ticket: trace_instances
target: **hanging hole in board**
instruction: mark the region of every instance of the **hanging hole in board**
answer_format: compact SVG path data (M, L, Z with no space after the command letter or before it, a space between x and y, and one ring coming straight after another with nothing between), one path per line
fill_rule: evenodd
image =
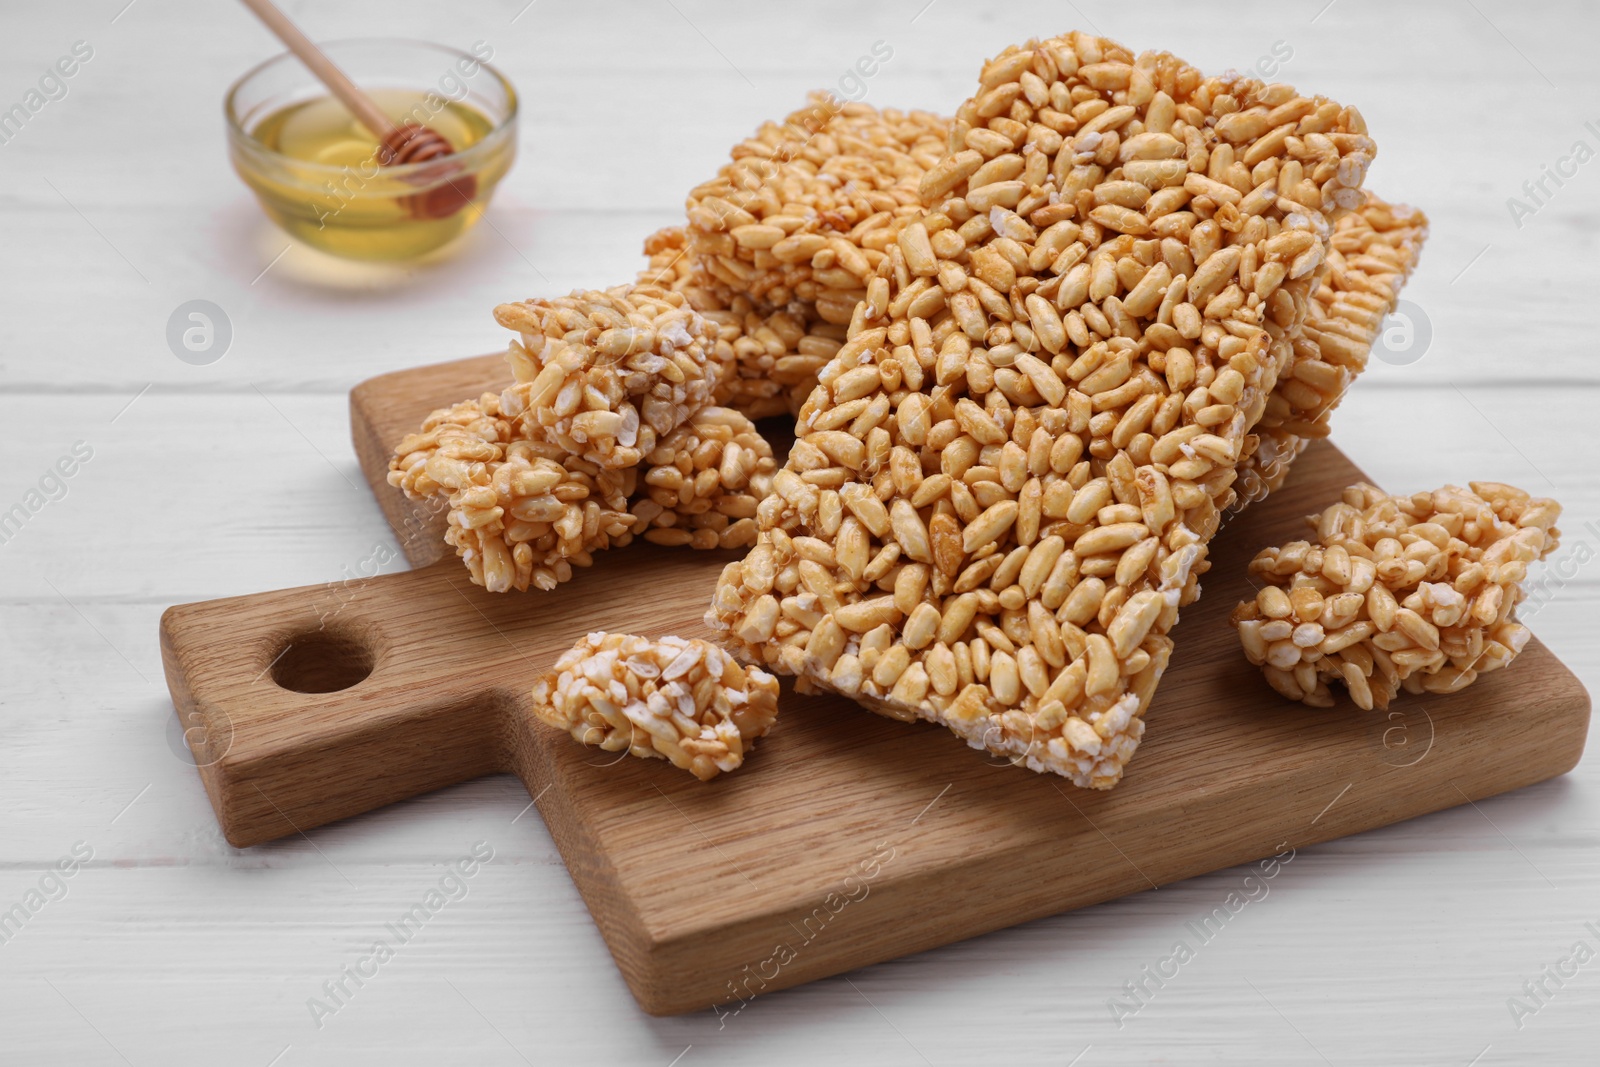
M282 688L301 693L328 693L349 689L367 678L374 668L374 654L365 642L347 633L312 631L291 637L280 650L269 668L273 681Z

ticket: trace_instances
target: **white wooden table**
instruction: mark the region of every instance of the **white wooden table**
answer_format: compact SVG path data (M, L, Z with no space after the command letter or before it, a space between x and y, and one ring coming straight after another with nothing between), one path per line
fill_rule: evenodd
M1422 359L1376 364L1336 417L1339 444L1386 487L1416 489L1472 478L1506 479L1565 502L1567 543L1532 626L1594 689L1600 678L1593 618L1600 603L1600 374L1593 311L1600 263L1600 76L1592 60L1600 15L1587 3L1384 3L1362 0L1126 5L1104 0L970 9L951 0L751 8L697 0L611 5L500 2L288 4L316 38L388 32L464 46L483 39L523 94L522 155L487 219L450 261L406 270L345 270L272 231L225 159L220 99L233 77L277 48L241 7L193 0L98 0L80 4L8 4L0 16L0 108L9 108L81 40L93 54L0 150L0 511L42 486L52 496L0 549L0 913L20 902L30 914L0 942L0 1062L11 1064L681 1063L1218 1063L1593 1064L1600 1027L1600 835L1600 761L1593 755L1566 779L1304 851L1214 940L1201 946L1186 927L1243 885L1246 869L1229 870L758 1000L736 1017L648 1018L634 1007L525 792L511 777L482 780L275 844L238 852L223 841L179 739L158 656L157 619L168 604L334 580L395 545L357 471L347 438L346 390L371 374L495 349L494 302L631 278L643 234L678 217L684 191L712 172L736 138L839 78L881 40L894 54L864 86L869 102L949 110L969 89L980 61L1009 42L1083 25L1141 47L1169 47L1216 71L1291 52L1277 77L1360 105L1382 148L1368 184L1430 212L1434 233L1407 299L1432 336ZM307 1005L478 841L494 852L454 901L319 1024ZM231 350L209 367L180 363L164 341L168 314L189 299L213 300L232 321ZM1186 938L1197 955L1120 1026L1106 1004ZM1523 986L1575 954L1587 961L1534 1000ZM58 483L47 475L77 444L93 455ZM1549 165L1567 173L1534 202L1523 189Z

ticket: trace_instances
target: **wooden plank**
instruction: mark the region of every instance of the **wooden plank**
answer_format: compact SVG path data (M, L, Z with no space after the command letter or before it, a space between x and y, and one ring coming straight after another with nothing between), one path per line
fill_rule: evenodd
M1565 773L1581 755L1590 705L1579 682L1536 640L1514 667L1451 697L1401 699L1389 713L1286 707L1239 655L1225 615L1249 590L1243 564L1257 547L1298 533L1302 517L1362 474L1326 443L1306 454L1286 488L1231 523L1216 545L1205 598L1184 613L1173 662L1150 710L1147 740L1117 790L1092 794L970 751L942 729L883 721L835 697L784 697L784 717L741 772L703 785L660 762L619 759L577 746L533 720L526 692L536 674L586 629L705 635L701 615L725 556L642 547L616 552L553 593L494 597L471 585L453 557L405 574L172 608L162 619L163 660L179 714L201 729L200 770L229 841L242 846L280 837L476 775L509 768L526 784L636 999L655 1014L730 1002L1230 865L1463 803ZM352 431L363 468L415 562L427 561L431 516L402 505L381 478L389 448L429 407L498 382L499 366L485 358L377 378L352 394ZM352 687L309 695L275 683L326 688L354 663L371 667Z

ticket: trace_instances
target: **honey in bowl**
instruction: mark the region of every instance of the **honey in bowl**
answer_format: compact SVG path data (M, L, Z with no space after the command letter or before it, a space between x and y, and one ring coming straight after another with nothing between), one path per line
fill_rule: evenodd
M491 192L510 164L515 142L507 137L484 152L461 158L470 148L482 144L497 127L491 118L464 101L444 100L432 93L400 89L376 89L369 95L396 124L425 116L424 122L448 141L456 155L432 164L396 167L380 167L378 139L331 96L295 102L265 115L250 131L250 138L267 153L235 154L235 167L256 193L268 215L288 233L310 245L339 256L368 260L408 259L440 247L470 228L480 218ZM461 186L466 175L475 179L476 189L460 209L440 217L420 206L442 191L446 200L460 201L446 186Z
M447 244L471 228L483 214L494 190L515 156L518 101L514 88L489 62L494 50L485 42L474 43L470 52L429 43L384 38L323 42L321 50L396 126L425 127L447 141L452 153L440 156L396 145L401 160L380 151L379 139L319 84L298 57L284 52L249 71L230 88L225 101L230 159L269 217L290 235L322 251L350 259L388 261L414 259Z

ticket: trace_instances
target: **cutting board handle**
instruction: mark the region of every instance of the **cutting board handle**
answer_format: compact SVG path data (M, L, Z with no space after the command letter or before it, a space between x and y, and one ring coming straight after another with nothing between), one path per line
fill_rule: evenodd
M458 561L451 559L415 571L349 580L267 594L172 607L162 616L161 641L165 672L184 734L228 840L241 847L304 830L485 774L506 770L526 749L529 686L545 662L534 654L508 672L501 654L499 670L475 670L485 651L468 643L481 643L484 623L507 610L506 602L470 585Z

